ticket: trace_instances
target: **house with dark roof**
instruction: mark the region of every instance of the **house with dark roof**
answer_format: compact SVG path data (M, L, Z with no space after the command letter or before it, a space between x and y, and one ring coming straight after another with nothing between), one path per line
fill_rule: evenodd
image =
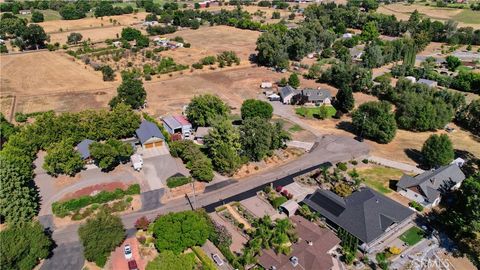
M165 138L156 124L146 120L143 120L139 127L136 131L137 138L138 138L143 148L149 148L158 147L162 146L165 140Z
M331 103L331 94L328 90L322 89L316 89L306 88L301 91L301 95L305 98L306 103L304 104L319 105L330 105Z
M258 259L258 264L265 269L287 270L300 269L314 269L329 270L333 268L333 259L331 255L332 251L336 249L340 242L340 240L330 229L322 228L300 216L293 216L291 220L295 227L298 237L298 241L291 246L292 251L289 255L277 254L271 249L263 250L261 255Z
M369 188L364 188L346 197L341 197L328 190L319 189L314 193L306 198L303 202L320 214L326 219L328 225L335 229L340 227L359 239L360 248L366 252L368 252L376 245L387 238L393 233L404 227L408 223L414 215L414 211Z
M459 188L465 177L465 176L461 169L454 163L449 165L443 166L435 170L425 172L414 177L407 175L403 175L399 182L397 184L397 192L411 200L415 201L426 207L434 207L440 202L442 194L448 191Z
M298 91L294 88L289 85L283 86L285 87L280 88L279 93L281 99L284 104L291 104L291 101L294 96L298 94Z
M80 154L83 160L87 162L91 161L91 157L89 147L94 141L89 139L83 139L76 147L76 149Z

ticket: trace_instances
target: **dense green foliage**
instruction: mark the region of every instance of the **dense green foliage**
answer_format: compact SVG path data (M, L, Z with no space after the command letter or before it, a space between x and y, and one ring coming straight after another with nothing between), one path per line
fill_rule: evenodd
M338 235L341 240L342 251L343 255L343 260L349 265L351 265L355 257L358 246L358 239L354 236L342 228L341 227L338 231Z
M208 126L212 124L215 119L220 118L226 118L230 110L228 106L218 97L209 94L204 95L196 96L192 99L187 108L186 113L188 120L195 126Z
M179 254L188 248L198 245L203 245L206 241L212 231L211 223L206 216L199 212L189 211L185 211L183 212L169 213L158 218L154 223L153 231L156 239L155 246L159 251L168 250L172 251L176 254Z
M132 146L128 143L122 142L116 139L108 139L105 143L93 142L89 147L90 153L96 164L103 170L111 170L121 163L128 162L130 157L134 152Z
M475 99L477 100L472 101L469 105L464 108L457 114L456 121L463 127L467 129L477 136L480 136L480 99Z
M3 113L0 113L0 145L2 145L7 141L9 137L18 131L16 127L12 124L8 122L6 118L4 117Z
M174 252L167 250L160 252L158 256L147 264L146 270L193 270L195 266L195 256L193 253L179 254L175 254Z
M439 135L433 134L425 141L423 145L421 150L425 164L431 167L434 167L448 165L454 158L454 151L452 143L449 138L448 135L444 134Z
M125 237L125 230L122 222L120 218L105 212L101 211L95 217L88 219L86 223L80 226L78 230L79 237L84 249L84 255L87 260L95 263L100 267L104 266L111 252L122 243Z
M42 22L44 21L44 17L43 13L42 13L38 11L33 11L32 14L31 18L31 22L36 23Z
M81 33L73 32L69 34L67 38L67 44L76 44L81 41L83 37Z
M283 147L286 140L290 139L289 134L284 131L281 123L278 122L273 124L269 123L268 120L258 117L248 118L243 121L243 126L240 127L240 141L242 146L243 154L253 161L258 161L271 154L273 150Z
M270 103L263 101L255 99L246 99L242 104L241 111L241 115L242 119L252 118L254 117L258 117L266 119L271 119L272 117L273 112L273 108Z
M288 80L288 84L294 88L298 88L300 85L300 81L297 74L295 73L293 73L289 76Z
M232 126L229 120L217 120L213 125L213 127L205 138L205 149L212 161L215 170L223 174L231 175L239 169L242 163L242 161L239 155L241 145L240 142L240 136L238 130Z
M2 265L2 269L12 269L29 270L34 268L38 264L40 260L45 258L49 255L50 251L53 246L53 241L46 235L42 226L37 222L33 222L29 223L19 224L12 225L0 232L0 265Z
M446 206L446 211L441 212L435 221L437 221L437 225L446 231L448 235L456 241L461 251L467 253L476 266L480 266L480 195L480 174L478 172L465 180L464 180L460 189L454 192L450 201L451 204Z
M202 264L202 269L207 270L216 270L217 268L212 260L200 247L196 246L195 246L191 248L193 251L200 260Z
M447 68L451 71L455 71L461 64L461 60L459 58L452 55L448 55L450 56L447 56L445 60L446 60Z
M200 149L193 141L189 140L185 140L181 141L174 141L169 144L170 152L173 157L180 157L190 171L191 176L196 180L210 182L213 178L213 169L212 162Z
M54 144L49 148L47 150L47 154L43 166L47 173L53 176L57 176L61 174L72 176L81 171L84 167L84 163L81 156L79 152L74 149L73 141L70 139L66 139L68 140L63 140L58 143Z
M106 65L104 65L101 69L102 74L104 82L105 81L113 81L115 77L115 75L114 71L110 66Z
M368 69L361 67L357 65L352 65L343 63L339 63L333 65L324 72L322 74L320 80L322 82L328 83L340 89L343 89L347 87L351 88L353 92L368 91L372 86L372 71Z
M192 182L192 180L190 177L182 176L172 176L167 179L167 185L169 188L173 188L185 185Z
M114 7L111 2L107 1L100 1L94 11L95 18L96 17L110 16L117 15L128 14L133 13L134 10L132 6L128 5L123 7L116 6L118 7Z
M385 101L377 102L371 101L373 102L367 102L359 106L359 108L352 113L352 124L360 135L361 136L371 139L380 143L389 143L395 136L397 128L394 115L391 111L391 104Z
M18 132L10 136L8 142L3 145L3 149L0 153L0 157L3 161L0 165L0 172L2 181L0 196L0 207L2 215L9 221L28 221L35 215L38 208L38 192L33 181L33 169L32 164L38 151L48 149L53 145L64 140L71 139L73 144L78 143L85 138L89 138L93 140L105 140L111 138L124 138L132 136L140 124L140 117L124 104L120 104L111 111L100 110L96 111L85 111L78 113L65 113L57 115L53 112L46 112L36 116L34 123L26 125Z
M336 97L334 105L337 109L343 112L347 112L351 111L354 107L355 100L354 99L352 90L350 87L346 86L347 87L341 88L339 89L336 95Z
M83 18L87 17L86 16L86 14L89 10L90 6L89 6L87 1L79 1L75 3L78 3L83 2L88 4L84 6L73 3L70 3L62 7L59 11L60 14L64 20L75 20Z
M130 186L126 190L118 189L114 191L102 191L95 195L91 196L88 195L77 198L64 201L54 202L52 205L52 210L53 214L59 217L64 217L72 213L92 204L100 204L109 202L115 200L121 199L128 195L135 195L140 194L140 188L139 184L134 184Z
M124 103L130 106L134 109L137 109L141 107L145 104L146 94L142 81L133 74L131 73L122 73L122 82L117 89L117 94L108 104L113 108L120 103Z

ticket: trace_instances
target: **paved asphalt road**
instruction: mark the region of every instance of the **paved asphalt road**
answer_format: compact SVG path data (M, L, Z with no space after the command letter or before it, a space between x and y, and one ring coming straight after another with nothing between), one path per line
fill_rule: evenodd
M204 193L197 196L196 201L196 208L203 207L211 212L217 206L227 202L239 200L252 196L265 185L272 183L284 185L293 181L293 177L318 167L368 155L368 147L365 143L360 143L350 138L330 135L325 135L317 139L317 143L310 153L307 153L295 160L273 169L265 171L239 181L229 180L225 183L211 188ZM59 247L54 250L53 256L47 260L42 269L57 270L70 269L72 270L81 269L78 264L73 265L73 262L83 261L83 256L81 250L77 248L79 243L77 231L79 225L71 225L61 228L54 228L53 237ZM147 208L133 213L127 214L121 217L126 228L131 229L138 218L145 216L149 218L153 218L159 215L174 211L180 211L191 209L188 201L184 198L173 200L165 205L153 202L150 196L154 197L158 194L143 194L144 199L149 201ZM70 248L60 248L65 246Z

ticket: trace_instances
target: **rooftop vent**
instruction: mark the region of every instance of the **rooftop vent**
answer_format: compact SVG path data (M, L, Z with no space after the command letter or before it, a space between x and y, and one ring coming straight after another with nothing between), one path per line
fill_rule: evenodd
M298 258L295 256L294 256L290 258L290 261L293 267L296 267L297 266L299 262L298 263Z
M309 246L313 246L313 241L307 241L307 243Z

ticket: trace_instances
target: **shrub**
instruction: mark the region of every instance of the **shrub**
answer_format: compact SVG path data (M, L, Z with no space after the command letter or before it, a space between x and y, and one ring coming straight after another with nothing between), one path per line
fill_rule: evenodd
M278 192L281 192L283 188L283 186L278 186L274 189Z
M15 121L20 123L22 122L26 122L28 120L28 116L25 114L20 112L16 112L15 115Z
M356 165L359 163L355 160L351 160L350 162L352 165Z
M203 65L200 63L195 63L191 65L193 66L192 67L195 69L203 69Z
M191 248L193 251L200 260L202 263L202 269L207 270L216 270L217 268L214 264L212 260L208 257L200 247L195 246Z
M341 170L341 171L345 171L347 170L347 166L346 163L340 162L336 164L337 168Z
M422 205L415 201L411 201L410 203L409 201L409 206L410 206L416 210L420 212L422 212L424 208Z
M272 206L276 209L278 209L281 205L287 201L289 200L285 197L283 196L280 196L273 198L271 201Z
M167 185L169 188L173 188L177 187L182 186L191 182L191 177L181 176L174 176L167 179Z
M362 163L367 164L369 163L368 159L364 159L363 158Z

